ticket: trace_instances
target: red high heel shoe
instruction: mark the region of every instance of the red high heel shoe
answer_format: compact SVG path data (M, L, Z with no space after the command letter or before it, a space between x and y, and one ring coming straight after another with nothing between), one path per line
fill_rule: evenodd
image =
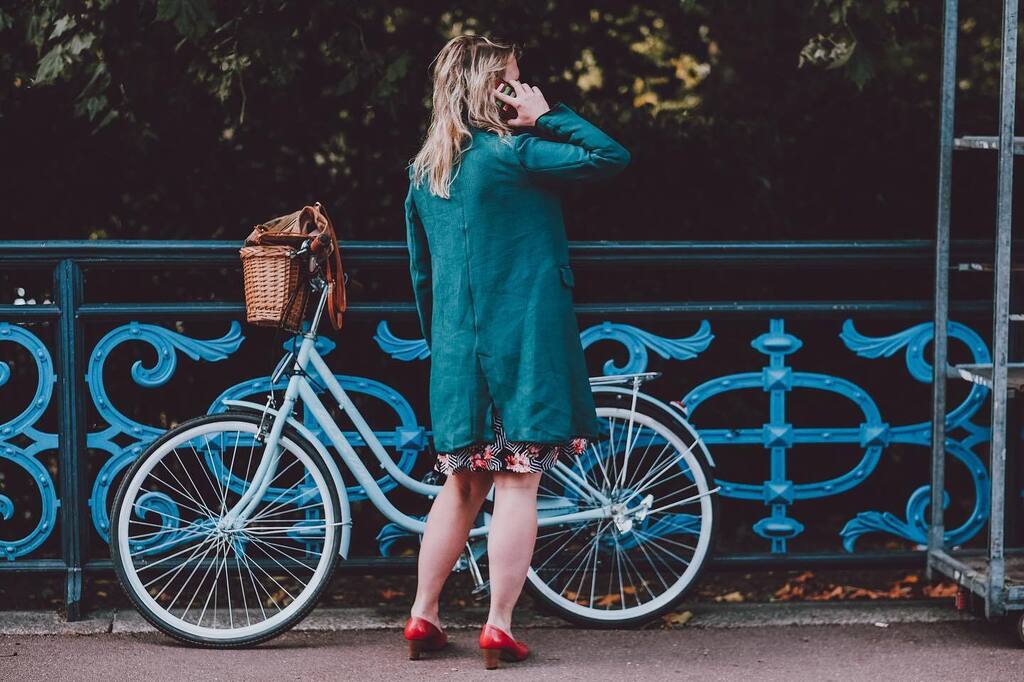
M483 653L486 669L497 669L499 659L510 662L518 662L528 658L529 650L527 646L496 626L485 624L480 632L479 645Z
M415 616L409 618L404 629L404 635L408 643L410 660L419 660L423 651L436 651L445 647L448 642L448 635L428 620Z

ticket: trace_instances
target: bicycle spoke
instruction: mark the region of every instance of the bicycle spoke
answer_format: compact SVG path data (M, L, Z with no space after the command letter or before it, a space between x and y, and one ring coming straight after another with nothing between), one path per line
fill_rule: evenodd
M658 507L651 510L647 513L651 514L663 511L670 508L673 508L691 503L708 496L718 491L719 487L703 492L680 501Z
M301 584L304 589L308 584L294 574L291 570L268 552L264 547L269 547L264 541L258 539L252 538L257 547L262 551L266 557L275 563L295 580ZM270 548L285 558L294 560L298 558L289 555L276 548L271 547Z
M193 595L181 616L182 620L185 620L185 617L199 593L200 589L204 583L219 555L219 547L220 541L216 540L212 546L215 552L214 556L195 589Z
M673 480L679 476L683 476L688 474L692 474L691 470L687 467L686 469L681 469L667 478L659 481L653 482L649 485L646 486L641 490L634 492L643 492L643 490L647 490L656 485L664 485L670 481ZM674 488L673 493L689 489L697 485L695 482L684 488Z
M168 483L151 471L149 475L158 482L171 489L183 495L201 508L201 509L196 508L192 510L205 515L210 519L214 519L214 513L201 500L194 497L183 489L184 485L177 477L171 469L167 466L165 462L161 462L165 469L181 487L181 489ZM197 496L200 493L196 490Z
M552 577L552 582L559 575L566 570L567 566L571 565L574 560L584 551L587 549L588 545L584 545L584 547L579 550L567 561L565 565L557 571ZM535 570L538 572L543 569L548 562L558 554L553 554L544 563Z
M271 500L260 514L263 514L272 509L279 509L291 503L289 500L277 505L274 504L283 497L289 491L298 487L301 481L297 481L295 484L284 489L272 500ZM271 480L268 490L272 487L274 481L278 479L283 473L300 461L295 459L282 470L279 470ZM260 518L259 514L251 518L254 520Z
M223 465L222 459L218 455L217 459L220 465L211 477L210 466L207 461L195 448L190 441L190 446L197 456L197 459L207 479L214 488L214 492L220 500L226 499L226 484L223 485L218 474ZM206 452L209 454L210 460L214 460L214 454L205 433L202 437ZM218 515L223 515L226 511L223 501Z
M645 539L646 543L653 549L656 549L686 565L689 565L689 561L661 546L659 542L652 536L647 536Z
M574 537L587 528L588 523L581 523L574 532L571 525L558 535L563 535L566 533L571 533L569 539L561 546L563 547L567 545ZM538 555L541 551L555 542L555 540L551 540L542 547L536 548L534 553Z
M322 556L322 552L318 552L314 550L288 545L267 541L264 536L258 539L264 544L286 550L290 549L303 554L310 554L318 556ZM314 542L322 544L321 540L303 540L303 542Z
M616 487L624 487L628 468L632 452L643 429L644 425L640 424L637 428L635 433L632 433L633 424L631 422L630 427L630 433L627 433L626 441L626 445L624 450L622 470L620 475L616 479Z
M172 452L184 471L191 484L196 492L197 496L202 497L202 495L199 491L198 487L195 482L190 473L188 467L185 466L180 457L176 448ZM209 513L211 519L212 519L219 515L210 510ZM207 478L209 477L204 464L201 468L207 476ZM165 470L166 468L170 473L170 469L164 461ZM193 448L189 442L190 448L195 452L194 446ZM201 504L203 503L199 500L195 500ZM205 503L202 507L206 508ZM224 513L222 509L220 513ZM200 461L201 457L199 457Z
M294 601L295 597L275 578L271 575L258 563L253 562L249 566L254 566L264 574L268 578L276 584L280 591L282 591L290 597ZM281 610L279 605L277 604L277 600L268 593L268 597L272 600L279 610Z
M625 596L623 592L623 572L621 560L621 552L617 537L613 532L612 536L615 546L615 552L616 562L619 572L619 583L620 603L624 604L625 600Z
M203 530L191 531L187 536L174 538L166 541L165 542L154 547L147 547L134 552L130 552L129 556L134 557L141 554L151 553L155 553L157 550L174 545L185 540L196 538L208 533L208 531ZM156 564L150 564L144 567L148 567Z
M262 513L250 518L250 521L261 520L266 520L267 518L301 511L314 508L320 509L324 507L323 501L298 507L285 509L269 514Z
M167 528L167 526L161 524L161 525L152 524L141 520L130 519L129 523L134 524L143 524L158 527ZM161 516L185 523L185 520L176 516L162 512L156 512ZM136 509L142 511L155 511L153 510L142 507L136 502L131 505L133 509Z
M598 529L590 543L590 547L587 554L585 561L581 568L580 583L578 589L575 591L577 595L582 591L585 580L587 576L586 570L590 566L590 562L593 560L595 573L597 566L597 561L599 554L599 543L601 535L603 531L604 523L600 523ZM572 583L573 576L572 575L566 584L567 589Z
M148 564L139 568L138 571L140 571L157 566L156 565L192 550L191 555L178 566L169 569L163 573L150 580L142 586L147 589L150 585L172 572L180 571L180 567L186 564L193 559L206 544L212 540L212 538L209 538L194 546L184 549L153 564Z
M656 536L646 532L634 529L634 530L640 537L653 538L661 542L677 545L688 550L692 553L697 551L695 547L663 536Z
M213 590L207 596L206 601L197 621L195 625L200 626L209 604L211 597L214 597L214 611L216 614L216 606L217 602L216 597L218 586L218 582L220 574L225 562L219 560L220 549L224 542L220 542L214 560L217 564L218 568L213 580ZM216 623L216 618L213 619Z
M252 571L251 566L256 564L250 564L249 558L243 554L239 554L245 564L254 588L254 593L257 598L264 620L268 619L263 605L263 601L260 597L256 589L257 584L261 588L269 601L281 612L282 610L275 599L270 594L268 590L264 587L262 582L256 581L255 576Z
M589 448L594 451L593 455L596 463L601 472L604 484L599 488L604 492L610 490L612 486L605 467L601 451L596 444L592 443ZM608 445L610 453L614 451L611 448L611 440ZM595 483L597 483L596 476L595 477ZM590 469L593 470L593 465Z
M190 548L185 548L154 562L148 562L141 566L137 567L137 572L153 568L165 562L189 551ZM212 539L212 536L207 538L207 540ZM201 544L205 544L206 540L204 540Z
M204 551L203 555L192 570L192 571L186 579L167 608L167 612L171 612L175 603L196 572L201 566L206 557L214 546L214 543Z
M614 489L618 478L619 471L617 462L618 440L616 437L616 419L609 419L609 434L608 469L611 470L609 490Z
M243 578L241 569L243 562L235 542L230 543L231 549L235 556L235 562L239 583L239 588L243 602L243 607L245 612L247 628L252 625L249 613L249 608L245 588L245 582ZM258 599L258 595L255 595Z
M631 498L641 493L646 490L664 473L670 470L685 458L685 453L681 451L676 454L676 457L658 469L649 471L645 476L634 488Z
M632 487L636 478L643 469L643 462L645 462L648 454L654 441L655 434L652 433L652 436L647 439L647 444L640 456L639 459L634 459L633 472L629 477L629 480L624 483L623 487L628 489Z

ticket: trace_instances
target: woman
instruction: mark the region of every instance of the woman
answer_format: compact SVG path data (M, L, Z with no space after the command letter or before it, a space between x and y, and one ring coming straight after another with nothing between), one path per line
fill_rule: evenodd
M572 457L600 434L572 303L573 279L558 190L567 183L610 176L628 165L629 152L562 103L550 108L539 88L520 82L517 47L470 34L449 40L433 62L433 113L427 137L409 169L410 185L405 205L410 267L420 324L431 354L430 411L438 470L448 476L428 515L419 555L417 593L405 631L412 659L448 643L437 613L439 594L462 549L484 499L493 484L496 490L487 544L491 603L479 640L487 668L496 667L498 659L523 660L529 649L511 635L511 615L528 571L537 532L536 497L541 474L561 457ZM515 88L514 97L499 91L502 80Z

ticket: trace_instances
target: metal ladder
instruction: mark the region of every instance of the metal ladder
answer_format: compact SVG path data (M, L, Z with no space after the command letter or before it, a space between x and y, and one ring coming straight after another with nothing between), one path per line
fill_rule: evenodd
M1008 391L1024 388L1024 363L1008 363L1013 159L1015 154L1024 154L1024 138L1014 138L1018 25L1018 0L1004 0L1003 5L998 137L969 136L953 138L958 26L958 0L946 0L944 10L937 226L936 231L931 489L931 519L927 548L927 572L930 580L936 572L950 577L984 602L987 619L1024 609L1024 583L1007 582L1004 531ZM993 361L988 365L948 365L948 342L951 196L953 151L970 149L998 151L997 207L994 264L990 269L994 278L992 343ZM945 547L943 510L945 447L946 381L954 377L983 384L991 388L990 496L991 508L987 554L972 561L965 555L956 556Z

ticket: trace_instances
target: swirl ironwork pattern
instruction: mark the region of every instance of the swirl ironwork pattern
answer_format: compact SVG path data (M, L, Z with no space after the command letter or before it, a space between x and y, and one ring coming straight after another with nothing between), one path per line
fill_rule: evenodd
M753 340L750 346L767 357L767 364L758 370L720 376L690 389L678 402L691 419L702 404L714 396L748 388L769 393L769 415L760 428L699 428L700 436L709 447L743 445L762 446L769 456L770 475L766 481L748 482L717 479L723 497L762 501L770 513L752 526L755 533L769 542L772 553L787 553L787 541L803 533L805 525L789 514L797 501L838 495L864 483L874 471L888 445L899 442L930 448L930 423L926 421L902 425L888 424L868 391L849 379L821 373L797 371L785 359L803 346L803 341L785 330L784 319L770 319L767 331ZM946 542L958 545L978 534L989 515L988 471L973 449L988 441L988 429L971 421L986 399L988 389L974 384L965 399L947 414L947 451L964 466L974 489L974 505L967 519L958 527L946 531ZM650 350L667 360L691 360L708 348L715 337L706 319L692 336L667 339L631 325L606 321L581 331L581 343L585 349L604 339L623 345L629 355L622 366L609 358L602 367L606 374L642 372L647 370ZM870 359L889 357L904 348L907 371L915 381L931 383L931 368L923 353L933 334L933 323L922 323L888 336L872 337L858 333L852 320L843 323L839 338L856 355ZM853 553L857 539L870 532L885 533L923 544L927 525L925 514L930 497L930 486L924 484L909 496L903 520L891 512L865 511L850 519L839 533L845 550ZM810 483L794 483L787 471L787 455L796 444L852 444L864 450L857 462L841 475ZM786 421L786 397L795 390L823 391L844 398L855 406L862 418L857 424L832 427L801 427ZM382 321L374 337L383 351L396 359L408 361L429 357L424 340L397 338ZM964 343L976 363L990 362L989 351L980 337L965 324L950 322L949 337Z
M762 447L770 459L769 479L754 482L717 479L723 497L763 502L770 512L752 526L755 533L769 542L772 553L786 553L788 541L804 532L804 524L790 514L797 501L836 495L855 488L871 476L888 446L894 443L918 444L924 453L931 442L929 421L897 425L887 422L869 393L851 379L796 369L786 361L804 342L785 330L784 320L774 319L750 345L768 359L759 369L720 376L690 389L679 401L691 419L708 399L736 390L753 389L769 393L769 414L760 428L699 428L707 446L753 445ZM87 435L87 447L110 454L93 480L89 502L92 522L99 534L106 539L111 485L148 445L163 433L163 428L134 421L112 403L104 382L104 365L115 348L130 341L149 344L157 355L152 367L136 361L129 372L134 383L148 389L165 385L178 369L178 352L194 361L217 362L232 356L244 340L239 323L233 321L223 337L199 340L158 325L131 322L112 329L90 351L86 375L89 394L105 427ZM35 391L23 409L0 427L0 458L23 470L32 481L42 509L35 526L21 538L0 541L0 553L10 561L34 552L52 534L61 502L51 475L38 454L58 448L58 437L35 426L49 407L57 377L48 347L26 327L0 322L0 344L14 344L32 359L38 376ZM975 536L988 520L988 471L974 449L989 440L988 429L972 421L989 393L985 387L973 384L964 400L947 412L947 452L966 469L974 490L974 506L964 523L946 532L947 543L960 544ZM598 341L611 341L627 350L626 362L604 361L603 370L607 374L647 371L651 351L668 361L696 359L715 339L706 319L690 337L666 338L631 325L606 321L581 331L581 343L590 353ZM420 424L408 400L385 383L359 376L334 375L346 390L382 402L394 415L387 430L375 432L385 447L395 452L399 469L410 474L420 452L427 446L429 431ZM838 336L851 352L868 359L888 358L903 350L907 371L916 382L931 383L931 368L923 354L934 333L932 323L921 323L891 335L874 337L858 332L852 320L845 320ZM839 533L843 547L853 553L857 540L868 533L884 533L918 543L925 543L930 487L924 484L911 493L901 517L888 511L863 510L848 521ZM845 444L859 446L862 455L846 472L826 480L796 484L787 472L788 454L796 444ZM861 417L857 423L832 427L802 427L786 421L786 400L794 390L823 391L849 400ZM381 320L373 338L384 352L396 360L413 361L430 357L424 339L401 339ZM257 377L230 386L208 407L209 414L225 410L224 401L265 393L271 389L268 377ZM972 329L951 321L948 334L968 349L974 362L990 362L988 347ZM14 499L0 493L0 523L11 520L16 512ZM155 496L145 504L145 514L166 514L167 501ZM0 390L9 383L12 374L10 364L0 361ZM380 550L386 555L397 535L382 530ZM365 490L352 485L347 492L352 500L365 499ZM386 474L377 480L384 492L398 484ZM318 341L321 354L330 353L335 344L323 337ZM355 448L366 445L357 432L345 432ZM329 447L314 421L304 416L305 424ZM216 463L210 463L212 473L221 475ZM284 379L274 389L284 389Z

